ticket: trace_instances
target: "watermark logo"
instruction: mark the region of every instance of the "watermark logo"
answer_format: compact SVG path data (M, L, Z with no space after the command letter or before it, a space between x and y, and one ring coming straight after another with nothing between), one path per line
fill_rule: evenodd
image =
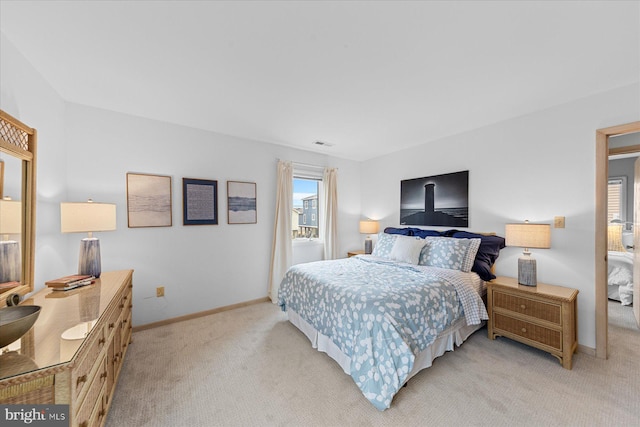
M18 405L0 405L0 424L3 426L26 426L24 425L43 427L68 427L69 423L69 405L30 405L20 404Z

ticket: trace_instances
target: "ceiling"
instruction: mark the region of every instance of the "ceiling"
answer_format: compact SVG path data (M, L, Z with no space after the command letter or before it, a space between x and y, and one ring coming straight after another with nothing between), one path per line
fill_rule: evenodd
M361 161L640 81L640 1L448 1L373 2L301 1L0 1L0 30L66 101L250 139L285 145ZM320 147L312 144L317 140L333 145Z

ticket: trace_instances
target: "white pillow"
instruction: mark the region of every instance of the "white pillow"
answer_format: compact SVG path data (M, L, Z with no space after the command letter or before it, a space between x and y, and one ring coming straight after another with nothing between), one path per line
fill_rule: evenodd
M422 248L426 243L424 239L413 237L398 235L394 243L391 251L388 257L393 260L417 265L419 261Z

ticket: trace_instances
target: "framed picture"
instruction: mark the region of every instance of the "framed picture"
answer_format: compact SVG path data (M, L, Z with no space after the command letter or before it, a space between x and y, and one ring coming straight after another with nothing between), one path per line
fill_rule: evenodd
M208 180L187 178L183 178L183 225L218 225L218 206L217 202L218 196L217 185L217 181L213 180Z
M250 182L227 181L228 213L228 224L257 224L256 183Z
M128 223L128 228L145 227L161 227L172 226L172 191L171 176L156 175L132 173L127 173L127 201Z
M469 171L458 172L401 181L400 225L418 225L464 227L469 227L468 204Z

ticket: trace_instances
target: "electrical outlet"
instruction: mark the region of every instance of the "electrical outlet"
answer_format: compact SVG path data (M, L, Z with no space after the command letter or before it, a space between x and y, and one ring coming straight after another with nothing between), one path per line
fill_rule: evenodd
M156 288L156 296L159 297L164 297L164 287L162 286Z

